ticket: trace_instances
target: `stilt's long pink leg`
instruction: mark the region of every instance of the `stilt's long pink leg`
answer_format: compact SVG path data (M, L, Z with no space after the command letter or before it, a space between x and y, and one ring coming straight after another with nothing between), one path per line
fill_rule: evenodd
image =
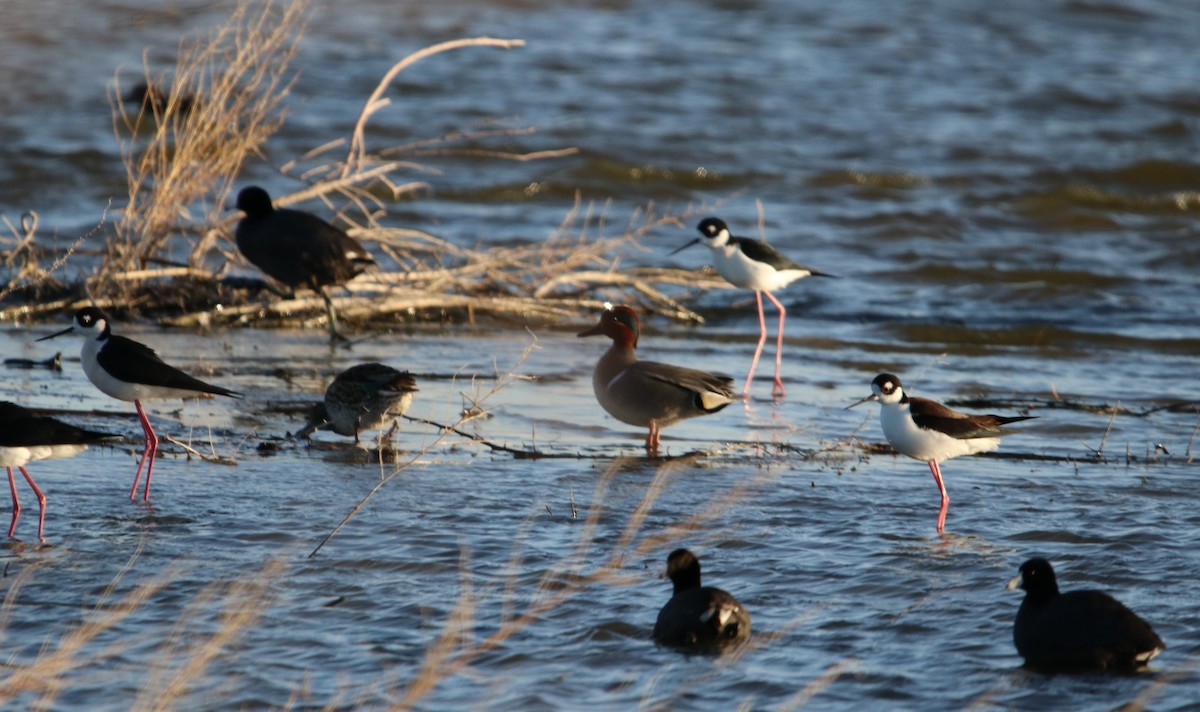
M34 481L23 465L19 469L31 487L39 503L39 519L37 536L40 542L45 538L43 536L46 504L46 497ZM15 487L13 487L14 501L15 503ZM13 527L15 530L15 518L14 516ZM12 480L10 469L10 485ZM10 530L10 538L13 532Z
M13 473L11 467L7 467L7 471L12 499L12 517L8 535L11 539L15 530L21 510Z
M143 465L146 464L146 481L143 500L148 501L150 488L152 471L159 441L145 412L139 400L134 400L135 406L145 434L145 448L139 462L137 471L129 499L136 499L137 492Z
M950 500L942 478L939 465L936 460L930 460L929 463L930 470L939 488L941 496L941 504L937 524L937 533L942 534Z
M747 377L742 396L744 398L748 397L752 381L753 376L767 337L767 333L765 323L765 318L762 300L762 291L756 291L756 294L760 327L760 336Z
M776 359L776 366L773 390L773 397L782 398L785 394L781 376L782 344L783 339L786 310L781 302L778 301L770 292L766 292L766 295L777 308L779 312L779 318L777 344ZM761 308L761 297L760 300L760 319L762 319ZM765 325L763 336L765 339Z

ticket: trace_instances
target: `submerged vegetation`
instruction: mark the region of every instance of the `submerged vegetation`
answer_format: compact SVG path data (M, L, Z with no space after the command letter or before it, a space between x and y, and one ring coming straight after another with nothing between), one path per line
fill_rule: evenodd
M38 320L88 305L137 314L174 326L294 326L322 319L324 303L315 292L285 297L265 290L263 280L229 277L230 266L242 260L232 242L232 229L240 215L226 208L243 166L262 155L263 146L286 122L286 100L294 80L292 64L309 15L309 0L239 4L226 23L207 36L181 45L178 62L169 78L147 73L130 91L118 77L110 93L114 132L121 149L129 191L124 203L105 212L100 225L64 248L49 246L32 211L15 224L6 220L8 235L0 235L0 258L6 285L0 292L0 321ZM653 204L635 212L624 229L611 230L604 208L576 199L554 233L543 238L532 235L526 244L477 249L458 246L431 234L386 224L388 205L423 190L421 156L461 154L497 160L551 160L578 152L573 147L525 153L486 148L489 140L533 133L535 128L464 131L402 145L368 148L369 119L392 100L386 95L402 70L438 54L470 48L519 48L522 40L481 37L443 42L418 51L396 62L365 101L350 137L336 137L281 166L284 174L304 181L306 188L275 199L281 208L318 198L375 254L380 270L356 279L337 298L337 309L352 325L384 325L401 320L472 320L480 314L547 322L593 310L606 299L627 301L683 320L700 318L669 295L671 286L724 287L723 281L679 269L616 269L623 254L640 248L639 237L662 224L679 224L690 215L659 214ZM66 279L68 265L85 274L78 282Z

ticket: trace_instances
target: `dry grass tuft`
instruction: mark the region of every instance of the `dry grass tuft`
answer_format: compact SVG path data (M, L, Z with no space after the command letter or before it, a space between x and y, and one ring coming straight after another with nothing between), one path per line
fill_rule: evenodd
M324 320L324 300L312 292L293 298L266 295L224 275L237 254L228 237L238 215L224 210L241 168L283 124L282 104L291 86L289 67L305 28L310 0L240 1L227 21L207 37L183 45L170 81L146 71L144 82L151 96L136 109L126 104L119 80L111 92L114 127L126 168L129 197L100 253L87 255L101 263L81 285L56 284L50 275L91 234L83 236L48 269L39 265L51 252L35 249L36 215L8 228L16 238L0 258L12 273L2 299L19 283L46 289L21 291L22 302L0 309L0 321L44 318L89 305L151 315L175 326L311 326ZM477 48L517 49L523 40L482 37L441 42L403 57L381 79L363 106L350 138L331 140L282 166L281 172L304 182L306 187L274 199L280 207L318 198L353 226L348 232L371 247L386 269L357 278L336 301L339 314L350 324L386 326L411 318L473 320L480 313L505 319L556 321L594 311L603 300L629 302L682 319L700 319L663 289L728 286L721 280L681 269L620 269L621 255L643 249L637 241L649 231L666 224L679 225L691 215L659 215L652 204L632 215L628 226L609 237L604 206L584 205L579 197L551 236L532 235L526 245L485 249L458 247L433 235L380 224L390 202L429 186L409 177L433 170L415 161L423 157L455 155L521 161L553 159L579 152L573 147L521 153L486 148L486 141L533 134L534 128L488 126L368 151L367 126L373 116L392 101L386 94L400 74L415 63L445 52Z
M177 623L175 629L164 645L164 653L157 658L148 680L131 709L161 711L181 708L188 693L207 683L205 671L211 663L224 653L255 623L272 600L271 589L286 572L286 565L279 559L268 561L258 572L231 581L211 583L195 597ZM218 605L215 630L201 634L194 633L193 629L206 630L205 612Z
M273 559L257 571L231 581L216 581L199 592L188 605L172 633L161 644L162 649L131 708L138 710L170 710L184 707L185 697L210 681L205 678L205 669L250 629L271 601L270 589L286 571L283 562ZM13 706L18 698L31 697L33 709L54 709L57 696L77 683L82 675L109 668L140 642L139 635L123 636L119 641L98 646L99 638L117 629L130 616L146 606L153 606L155 597L178 578L179 569L173 566L138 584L118 600L114 600L118 588L140 558L141 544L79 623L67 629L56 644L48 644L31 663L21 665L10 660L5 668L7 676L0 679L0 707ZM44 567L28 566L10 583L0 614L0 631L7 627L23 585ZM141 634L142 638L155 633L153 629Z
M469 583L462 588L458 602L447 617L442 634L427 648L423 666L404 688L391 710L407 710L416 707L443 681L466 672L480 655L496 648L574 597L595 586L628 586L644 583L644 576L627 574L623 568L627 560L637 560L675 545L682 538L692 536L774 476L767 473L739 484L713 499L704 509L675 524L649 534L642 532L645 520L658 498L679 473L691 467L705 456L698 455L669 461L660 466L642 498L630 513L620 535L610 551L597 564L589 565L596 557L590 551L593 542L598 541L597 528L606 508L603 503L616 474L639 460L616 458L599 478L587 517L576 541L575 551L544 572L533 589L523 595L529 601L520 608L515 601L522 596L518 580L521 561L520 536L516 540L503 587L504 599L501 618L494 631L485 637L473 641L463 632L473 630L472 618L475 609L474 588ZM462 576L467 579L465 563Z
M37 696L36 709L52 709L57 695L69 686L72 675L83 668L116 658L129 646L124 643L113 643L96 652L87 649L99 636L115 627L149 601L170 582L171 576L166 573L138 584L122 600L111 602L122 579L131 571L141 552L140 542L139 547L102 593L99 600L78 625L68 630L54 647L47 646L29 665L12 665L6 669L8 676L0 680L0 706L6 706L19 696ZM19 591L36 567L30 567L11 585L4 602L2 618L5 623L11 618Z
M19 295L24 302L38 302L58 297L69 291L68 285L56 275L83 244L101 231L108 213L106 207L99 226L82 235L66 248L53 248L38 244L39 215L34 210L22 214L18 224L13 224L7 216L0 216L5 226L11 234L11 239L0 235L0 247L11 246L0 251L0 280L5 286L0 289L0 304L11 295Z
M304 30L309 0L290 0L283 4L241 2L226 21L208 37L182 45L169 89L163 90L162 101L146 101L134 112L124 102L119 80L112 90L114 129L124 157L129 193L97 278L89 285L93 295L104 298L126 293L129 282L118 275L142 269L159 260L174 235L191 232L188 267L201 268L216 240L206 227L222 223L225 201L242 166L284 122L280 106L291 84L288 68ZM145 81L150 88L162 86L164 82L147 71ZM204 209L202 218L192 218L196 209Z

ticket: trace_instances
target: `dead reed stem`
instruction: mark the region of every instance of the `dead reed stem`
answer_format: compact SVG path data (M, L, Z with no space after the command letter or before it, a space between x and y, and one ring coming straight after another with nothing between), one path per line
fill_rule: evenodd
M1118 410L1114 410L1111 416L1097 448L1093 449L1087 446L1086 442L1082 444L1094 453L1095 458L1100 459L1103 457L1103 451L1113 426ZM1115 407L1119 409L1120 405L1119 401Z
M520 612L507 600L502 604L504 613L495 632L469 645L456 645L462 639L453 633L464 628L463 618L474 611L473 588L465 588L448 616L442 635L427 652L422 668L409 682L400 698L391 706L392 710L411 710L443 680L466 671L478 656L497 647L575 596L596 585L631 585L641 582L643 577L622 573L622 566L627 559L640 558L678 542L684 535L693 534L733 504L744 499L750 491L773 478L770 472L740 483L712 500L708 506L684 520L655 533L642 536L641 529L655 501L679 472L694 465L702 456L697 455L670 461L660 466L641 499L631 512L611 552L597 565L587 569L588 554L604 509L603 502L614 476L634 460L616 458L597 481L591 505L573 552L545 571L529 595L529 602ZM515 581L521 560L519 540L514 546L503 588L506 597L515 597L519 587Z
M53 709L54 701L61 690L67 687L71 675L81 666L116 657L128 644L121 642L111 644L97 652L81 657L83 649L103 633L115 627L152 598L168 584L172 578L169 571L136 585L121 601L109 604L121 581L132 570L142 551L144 540L139 540L138 545L128 561L104 589L95 605L85 614L81 623L69 629L54 647L48 646L28 665L7 667L8 676L0 680L0 704L6 704L19 695L33 693L39 695L35 708L40 709ZM10 592L5 601L4 619L12 617L10 607L15 601L15 593Z
M193 687L205 682L204 671L257 621L272 599L271 589L287 569L281 559L269 560L260 571L231 581L211 583L191 601L168 640L163 654L155 658L156 664L149 679L130 709L157 712L179 708L184 697ZM196 640L188 640L189 632L203 616L203 611L218 602L223 608L217 615L217 628ZM180 660L172 666L171 657L177 652Z
M114 129L126 167L129 197L103 250L101 267L72 292L0 309L0 321L45 317L89 305L152 312L168 325L194 328L226 325L287 326L316 324L325 316L324 301L312 293L294 298L261 298L223 275L236 255L228 236L239 215L223 210L241 167L283 123L282 103L291 88L290 65L305 29L311 0L240 0L226 22L205 38L184 43L169 80L146 71L148 100L135 110L124 104L119 80L111 93ZM333 208L331 197L340 196L361 216L353 219L340 210L354 237L379 249L395 266L356 279L337 300L338 312L350 322L380 321L385 325L419 314L445 320L450 312L550 321L577 317L606 301L632 302L679 319L699 321L700 317L665 290L728 286L709 272L649 268L620 270L623 252L644 250L638 240L659 225L679 226L690 215L659 215L652 204L636 211L624 231L605 236L607 204L584 203L578 195L558 228L545 240L535 235L526 246L467 249L427 234L378 224L387 207L376 188L385 186L393 200L428 186L422 181L399 177L397 173L433 171L402 157L460 152L526 162L575 154L575 147L520 152L492 151L473 144L486 139L528 135L534 128L493 128L457 132L367 152L367 124L391 100L385 95L400 73L420 61L445 52L474 47L518 48L523 40L480 37L447 41L413 52L392 66L366 100L350 138L330 140L283 167L285 174L297 170L308 185L274 199L282 207L317 197ZM37 229L35 218L10 228L18 238L5 260L11 266L23 260L18 276L40 275L28 235ZM184 241L187 249L187 265L167 261L161 256ZM321 165L322 155L344 146L348 152ZM473 142L463 149L452 144Z
M219 224L231 186L242 166L283 123L281 104L291 85L289 66L305 27L309 0L258 3L244 0L235 7L228 20L208 36L182 45L165 102L145 101L135 114L126 107L118 80L112 94L114 132L123 152L129 189L128 201L117 224L117 234L108 242L108 254L96 278L88 284L93 293L102 296L123 292L112 274L145 267L180 230L180 221L198 209L206 216L201 224ZM214 242L203 228L191 228L200 239L191 239L190 267L202 265ZM162 81L146 70L147 91L161 91ZM146 139L138 135L148 123L154 127Z
M13 235L12 248L3 254L2 264L7 273L3 275L4 287L0 288L0 304L8 296L19 290L28 290L30 301L38 301L47 290L63 290L64 282L54 276L80 248L86 242L101 232L107 219L111 200L104 210L97 226L81 235L64 249L51 251L37 245L37 232L40 218L34 210L22 214L19 225L15 225L4 215L3 222ZM41 259L47 255L53 255L55 259L47 266L42 266Z
M842 676L848 673L856 672L862 669L861 661L851 657L839 661L830 666L821 676L810 682L790 698L777 707L778 712L792 712L802 707L823 690Z
M509 49L524 46L524 40L504 40L486 37L470 38L444 42L428 47L409 55L391 67L381 80L365 103L355 127L351 140L349 152L342 169L342 178L348 177L353 170L361 170L366 161L365 134L366 123L370 116L390 103L383 95L389 86L403 70L423 59L436 54L466 47L487 46Z

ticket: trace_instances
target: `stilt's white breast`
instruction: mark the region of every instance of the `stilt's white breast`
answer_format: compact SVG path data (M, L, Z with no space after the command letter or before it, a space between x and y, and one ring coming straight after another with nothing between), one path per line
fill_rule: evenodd
M721 276L735 286L758 291L774 291L810 274L804 270L778 270L767 264L749 258L736 243L728 242L718 246L712 246L714 266Z
M196 397L197 393L191 390L171 388L126 382L112 376L100 364L97 357L105 345L105 341L88 338L84 342L81 354L81 362L86 376L95 387L110 397L125 401Z
M18 446L0 446L0 467L10 468L23 466L34 459L30 448Z
M1000 443L1000 438L978 438L964 439L956 438L931 429L918 427L911 417L910 409L907 403L883 403L881 409L881 426L888 441L898 452L912 458L927 462L931 460L941 461L965 455L998 449Z
M82 452L89 447L85 444L60 444L58 445L47 446L48 454L35 459L53 459L70 458Z
M106 342L92 338L88 338L84 341L81 353L82 366L86 376L93 385L102 392L111 397L126 401L132 401L140 398L136 385L127 383L111 376L99 363L97 357Z
M19 467L35 461L71 457L86 449L87 445L80 444L78 445L48 445L26 446L6 446L0 447L0 467Z

